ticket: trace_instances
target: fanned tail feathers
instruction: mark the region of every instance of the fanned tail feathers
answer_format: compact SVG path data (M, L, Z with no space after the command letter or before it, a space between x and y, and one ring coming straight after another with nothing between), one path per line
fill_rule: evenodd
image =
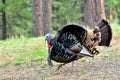
M108 21L107 21L103 19L98 23L97 27L98 26L99 27L101 35L101 43L100 41L99 46L108 46L106 47L110 46L110 44L112 37L113 33L112 35L112 30L110 25L109 25Z

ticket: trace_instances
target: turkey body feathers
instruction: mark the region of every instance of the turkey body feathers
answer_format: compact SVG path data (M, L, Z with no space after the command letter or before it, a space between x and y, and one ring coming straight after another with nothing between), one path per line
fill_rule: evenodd
M88 31L82 27L77 25L75 25L73 24L64 26L61 30L59 30L53 39L51 39L50 43L51 47L49 49L48 64L52 66L53 65L51 61L51 59L57 62L60 62L64 64L67 63L71 62L75 60L77 60L85 56L93 57L95 54L99 54L99 52L96 48L96 46L109 46L112 38L112 31L111 27L106 20L105 21L104 19L100 21L95 29L93 30L92 35L88 33Z
M64 45L59 42L55 42L55 44L51 46L51 51L52 55L51 53L51 59L58 62L62 62L67 63L72 61L73 59L74 61L77 56L76 54L68 49L67 49L63 46Z
M70 62L74 60L76 60L80 57L87 56L92 56L88 54L83 54L79 52L82 50L82 45L86 43L85 42L87 35L88 35L87 30L82 27L75 25L71 24L73 25L68 25L62 28L51 41L51 45L52 45L50 49L51 57L51 59L58 62L62 62L66 63ZM77 49L76 49L77 51L71 49L75 46L77 45Z
M58 41L65 44L64 46L67 47L71 47L79 42L83 43L85 40L88 33L87 34L87 30L82 27L79 27L81 26L70 24L72 25L68 25L61 29L60 34L59 32L58 40L56 41Z

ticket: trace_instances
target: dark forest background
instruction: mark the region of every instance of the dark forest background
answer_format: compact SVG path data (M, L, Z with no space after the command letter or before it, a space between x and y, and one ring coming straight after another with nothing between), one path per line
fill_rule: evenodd
M111 24L115 24L119 25L120 23L120 8L119 3L120 5L120 0L0 0L0 39L4 39L12 37L19 37L23 36L27 37L38 36L42 36L50 32L55 33L59 28L64 26L65 25L70 23L74 23L85 26L89 26L89 27L93 28L99 20L99 19L103 18L107 18L111 23Z

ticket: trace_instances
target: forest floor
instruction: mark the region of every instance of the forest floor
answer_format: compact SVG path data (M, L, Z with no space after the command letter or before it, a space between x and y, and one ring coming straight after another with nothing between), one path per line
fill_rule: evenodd
M71 68L71 64L68 64L62 67L60 70L56 71L57 67L56 66L51 68L47 66L36 65L34 64L31 66L27 66L23 64L19 66L14 67L16 66L11 65L4 67L0 70L0 80L120 80L120 57L97 57L97 58L93 60L94 59L89 59L87 58L85 62L83 61L84 62L77 61L76 60L75 65L73 69Z
M61 68L59 69L61 70L56 71L57 67L60 64L55 62L53 67L50 67L47 65L46 56L40 56L40 59L33 60L29 58L23 60L21 65L17 64L15 66L12 62L12 65L11 63L0 68L0 80L120 80L120 48L119 50L120 44L120 37L118 36L119 37L114 37L114 40L112 42L112 46L108 48L104 47L98 47L101 53L101 54L97 56L93 59L94 58L89 58L87 57L77 61L76 60L73 68L71 67L71 63L67 64ZM29 62L31 63L26 63ZM24 51L26 51L25 49ZM11 58L13 58L12 56Z

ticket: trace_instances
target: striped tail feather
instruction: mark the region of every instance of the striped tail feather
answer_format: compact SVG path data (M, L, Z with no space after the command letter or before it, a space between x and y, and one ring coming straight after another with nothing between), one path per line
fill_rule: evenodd
M112 37L113 36L111 27L109 23L107 23L109 22L104 19L102 19L98 24L97 26L99 27L101 35L101 43L100 41L99 46L105 46L109 47L110 45L110 44Z

